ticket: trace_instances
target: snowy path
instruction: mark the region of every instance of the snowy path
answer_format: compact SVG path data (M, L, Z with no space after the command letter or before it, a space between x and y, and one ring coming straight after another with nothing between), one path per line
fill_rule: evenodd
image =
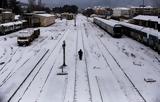
M77 25L75 28L73 19L69 21L63 20L57 20L57 23L48 27L40 27L41 31L40 37L33 42L30 46L26 47L18 47L16 43L16 37L19 33L18 32L8 35L0 37L0 102L53 102L51 101L60 102L129 102L159 102L160 100L159 95L160 97L159 87L160 89L160 61L159 63L160 56L155 52L149 48L125 36L119 39L112 38L111 36L102 30L91 22L87 20L87 18L79 14L77 17ZM56 74L61 72L63 61L63 55L62 44L65 39L66 45L66 62L67 66L64 68L64 72L69 74L63 76ZM84 53L83 59L81 62L78 57L78 49L82 49ZM155 80L155 82L146 82L147 79ZM3 39L6 38L7 40Z

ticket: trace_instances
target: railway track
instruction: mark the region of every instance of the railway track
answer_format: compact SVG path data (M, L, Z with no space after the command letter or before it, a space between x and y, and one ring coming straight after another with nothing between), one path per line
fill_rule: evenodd
M35 69L36 67L42 60L48 52L49 50L46 51L46 52L41 58L38 62L29 73L18 87L8 100L8 102L10 102L13 97L14 97L17 92L22 86L31 74Z
M32 75L31 79L30 77L31 81L28 83L27 87L24 87L26 88L22 90L24 90L20 96L18 96L19 98L18 97L18 102L21 101L21 100L32 84L36 77L42 69L42 68L45 64L48 59L53 52L54 54L54 51L59 45L60 47L59 43L60 45L60 41L62 41L62 40L65 36L65 34L63 34L63 36L59 39L55 45L57 45L51 50L53 51L49 51L45 57L44 59L43 57L43 61L45 58L45 62L44 60L42 64L40 67L41 68L34 68L36 69L36 73L34 70L34 75ZM40 90L40 92L38 96L40 96L40 95L43 91L44 86L45 86L50 75L53 69L53 67L56 61L57 61L58 55L57 53L57 56L53 64L53 65L50 70L42 86ZM18 92L20 88L16 91L15 92L9 99L8 102L10 102ZM37 101L39 98L39 97L35 100ZM27 78L29 77L31 76L27 76ZM33 73L32 71L31 75Z
M90 101L93 102L92 100L92 96L90 84L89 74L87 61L85 49L84 36L81 32L82 36L82 41L83 45L84 57L86 69L87 74L86 72L87 78L87 80L89 89Z
M97 76L95 76L95 77L97 84L100 95L101 99L101 102L105 102L103 100L103 98L101 90L99 83L99 80Z
M145 98L143 96L135 85L127 74L119 63L109 50L100 38L96 35L95 37L97 38L104 48L105 48L106 52L108 52L108 54L112 57L114 61L117 65L118 67L128 80L132 86L136 91L143 101L143 102L147 102ZM109 67L112 73L113 72L114 74L113 70L110 65L106 58L106 57L102 52L101 50L101 53L105 61ZM92 35L92 38L96 41L96 44L99 49L101 48L99 46L96 39L95 38L94 39ZM92 24L92 26L93 26L93 25Z
M14 66L10 73L3 80L2 83L0 84L0 87L3 86L22 66L25 65L25 63L27 63L32 57L29 58L27 59L26 60L24 63L22 63L22 65L14 71L14 69L15 67ZM46 42L47 42L47 39L49 39L49 37L43 38L42 40L43 40L43 42L40 42L40 44L38 43L31 48L32 49L35 48L38 45L40 46ZM7 69L5 71L3 71L1 75L8 70ZM37 54L38 52L36 52ZM58 34L58 33L57 33ZM9 63L9 62L8 63ZM4 66L5 67L5 66ZM14 72L13 71L14 71Z
M40 90L40 92L38 96L35 101L36 102L38 102L39 99L41 94L42 93L45 86L50 76L53 69L58 58L58 56L57 56L55 60L54 59L53 64L49 71L48 75L47 73L47 78L45 80ZM60 55L60 53L62 50L61 48L59 54L57 55ZM38 74L37 72L36 76ZM28 89L28 88L27 87L27 89Z
M73 102L76 102L76 93L77 79L77 62L78 60L76 56L75 67L75 74L74 87L74 91ZM77 34L76 41L76 49L75 53L77 54L78 50L78 31L77 33L76 36Z
M0 69L0 73L3 74L1 73L3 69L4 69L6 65L12 61L12 59L17 52L17 50L20 48L18 47L11 55L11 56L4 64Z
M86 100L85 101L93 102L92 101L92 97L90 85L89 75L87 61L86 57L85 50L84 40L82 32L78 33L77 31L77 40L76 45L77 45L76 48L76 54L78 51L79 48L80 50L79 44L81 44L77 41L79 41L78 39L81 39L80 43L81 41L82 46L81 47L83 48L81 48L84 52L84 58L83 62L80 63L85 65L82 67L86 67L83 69L82 70L84 74L83 74L82 73L78 67L78 63L79 63L81 62L77 59L79 58L76 58L75 67L75 76L74 91L73 102L78 102L79 100L79 95L81 90L77 88L81 87L79 85L80 78L79 80L79 76L80 72L82 75L81 77L83 76L83 80L80 81L84 81L86 86L84 87L87 87L87 91L89 91L87 93L85 92L87 94L87 98L85 97ZM78 35L79 33L80 35L79 37Z

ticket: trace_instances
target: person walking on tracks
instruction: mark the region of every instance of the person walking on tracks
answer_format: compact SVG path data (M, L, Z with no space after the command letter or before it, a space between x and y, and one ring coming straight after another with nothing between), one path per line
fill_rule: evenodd
M83 51L81 49L78 51L79 59L82 60L83 55Z

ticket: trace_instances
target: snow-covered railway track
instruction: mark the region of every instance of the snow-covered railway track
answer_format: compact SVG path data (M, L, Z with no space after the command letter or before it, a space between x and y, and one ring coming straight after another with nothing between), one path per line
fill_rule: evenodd
M85 53L84 54L84 59L81 61L77 59L79 58L76 58L75 65L75 75L74 90L73 102L85 102L83 101L88 102L86 101L91 102L92 102L92 96L91 92L90 83L88 72L88 69L87 60L85 56ZM77 33L76 48L76 54L80 48L81 49L85 52L84 41L82 32L80 31L78 32Z
M14 52L12 51L14 53L9 54L12 55L10 57L3 65L0 69L0 73L2 73L0 75L5 72L2 70L4 69L6 65L10 63L12 60L12 59L17 52L19 48L19 46ZM13 49L12 48L12 50L13 50Z
M99 40L101 40L99 36L93 35L90 35L90 36L93 40L94 42L95 40L95 44L99 50L99 52L106 64L106 68L108 68L109 68L110 71L115 78L117 82L117 86L119 83L120 88L124 94L125 96L126 97L127 97L129 101L134 102L135 102L135 100L139 102L146 102L146 101L142 95L139 91L135 86L131 80L128 76L127 73L124 72L124 69L123 71L121 70L122 68L118 62L115 58L113 59L114 56L112 55L113 56L109 55L112 54L108 52L109 50L109 48L107 52L106 49L107 48L106 45L101 41ZM93 25L89 24L86 26L89 27L86 31L86 33L90 33L89 32L92 34L92 32L95 27ZM105 95L103 95L106 92L103 92L103 91L107 89L103 89L106 87L101 87L104 85L99 85L100 92L101 90L102 92L102 96L100 97L105 100L106 100ZM100 80L97 82L101 82L101 78L97 78ZM132 90L132 91L130 94L130 90ZM132 97L136 97L136 99L135 99ZM99 30L98 28L97 30ZM107 70L109 69L107 69L105 69ZM127 78L126 76L127 74ZM115 95L114 97L116 97Z
M25 62L26 63L33 57L31 56L30 58L26 59L27 60L23 62L22 65L17 68L18 69L14 68L17 66L11 66L13 67L11 71L7 74L5 78L3 77L4 78L0 78L2 79L2 83L0 83L0 87L4 85L6 81L10 79L24 64L25 66ZM31 49L35 48L36 50L37 45L41 46L42 44L46 43L49 39L49 37L46 37L40 40L41 42L39 43L41 44L37 43L31 48L29 49ZM4 71L2 71L0 75L4 75L2 74L6 72L8 68L9 68L11 67L7 67ZM22 54L20 57L16 62L17 64L19 62L22 57ZM5 67L7 63L4 63L6 64L2 67ZM36 52L36 55L38 52L40 51ZM17 48L16 52L18 50ZM19 46L18 48L20 48ZM16 53L15 51L14 53ZM10 59L9 61L11 61ZM16 65L15 63L14 65ZM13 56L12 57L13 59ZM9 63L9 62L8 61L8 63Z
M23 63L16 71L15 69L13 73L9 73L9 75L2 81L5 83L2 83L0 89L3 89L0 92L6 91L7 89L8 87L9 89L10 84L15 83L16 83L16 87L15 85L14 88L9 91L11 91L10 93L6 95L4 94L5 99L4 100L4 101L8 100L6 101L10 101L12 102L15 97L18 97L15 99L20 98L19 99L19 101L22 97L19 98L20 97L18 96L23 96L30 87L30 86L41 69L40 70L39 67L41 68L43 65L54 51L57 47L57 46L61 46L58 44L63 41L62 40L66 37L63 36L66 34L62 34L64 35L60 35L62 36L58 38L55 44L56 45L52 47L50 51L49 50L43 55L45 56L39 55L41 56L42 56L42 57L35 66L34 68L28 68L30 69L26 68L29 70L31 69L31 71L30 72L26 71L28 72L22 71L21 73L21 70L25 70L25 68L20 68L22 67L26 67L24 66L28 67L27 66L30 62L34 63L34 61L29 61L31 60L30 58ZM25 73L26 77L25 76L23 80L23 77L19 79L18 76L22 74L23 75L22 73ZM13 81L13 80L17 80L18 81ZM48 75L47 75L48 77L50 76ZM39 53L38 51L37 53ZM36 60L38 60L37 58ZM27 88L26 86L27 84ZM41 90L40 92L42 92ZM51 74L51 71L50 72ZM46 80L47 82L47 79Z
M114 56L113 54L112 56L112 54L106 46L101 39L97 36L97 37L105 49L107 53L108 52L110 56L111 56L118 66L119 69L120 67L120 69L126 77L130 83L131 83L133 87L139 95L143 100L144 102L148 102L146 100L141 93L134 83L132 81L128 75L124 70L117 60ZM107 63L108 63L108 62L107 61Z
M76 102L76 88L77 84L76 86L77 82L77 64L78 58L76 58L75 65L75 72L74 85L74 91L73 102ZM75 53L79 52L78 51L78 31L77 33L76 36L77 34L76 39L76 48Z
M29 58L18 68L13 72L12 71L3 79L1 85L0 83L0 87L2 87L14 74L27 63L32 57Z
M90 84L89 73L87 61L86 55L85 48L84 36L83 33L81 33L82 37L82 41L84 54L85 65L86 67L85 66L86 70L86 75L89 89L90 102L93 102L92 99L91 86Z
M22 86L31 74L35 69L36 67L42 60L48 52L49 51L48 49L40 59L38 62L37 64L36 62L36 64L33 68L28 74L22 82L17 88L8 100L8 102L10 102L13 97L14 97L17 92Z
M99 83L98 77L96 75L95 77L97 84L100 96L101 100L101 102L105 102L103 100L103 98L101 90Z
M23 88L23 89L18 88L20 89L16 91L14 95L11 96L13 97L10 97L9 101L15 100L19 102L23 99L23 95L24 97L26 93L30 87L33 83L39 73L42 71L43 67L48 60L52 53L53 54L54 52L57 48L62 41L65 37L64 35L66 34L63 34L56 43L54 47L51 51L48 51L48 52L43 59L44 60L40 62L42 63L36 66L38 67L36 67L34 72L32 72L30 76L26 77L30 79L30 81L25 82L28 84L24 87ZM54 61L53 64L53 66L50 68L49 73L48 73L46 78L42 85L42 86L39 92L40 92L36 100L34 101L38 101L39 98L41 93L43 92L43 89L46 84L51 73L53 69L53 67L55 63L57 61L58 55L57 53L57 56ZM19 96L16 96L17 95Z

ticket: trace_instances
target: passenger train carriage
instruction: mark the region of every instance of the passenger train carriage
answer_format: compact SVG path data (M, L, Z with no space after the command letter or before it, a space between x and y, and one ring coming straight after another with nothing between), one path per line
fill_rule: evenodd
M124 22L117 21L113 20L106 20L96 17L94 19L94 23L96 24L107 31L108 32L114 37L120 37L124 34L144 44L149 46L153 49L158 51L159 54L160 52L160 34L159 29L157 30L150 28L144 27L137 25L132 24Z
M100 27L108 32L111 36L116 37L117 37L117 38L122 36L121 32L121 28L122 28L120 24L116 21L105 20L97 17L94 18L94 23L98 25Z
M0 24L0 35L4 35L18 30L22 29L26 27L26 23L28 23L24 20L19 21L11 22Z
M148 28L132 24L121 22L121 24L123 28L122 33L129 36L134 39L144 44L149 46L155 50L159 50L157 51L160 52L159 45L160 47L160 43L159 40L160 42L160 38L159 35L160 37L160 32L157 31L159 30L155 30L151 28Z

